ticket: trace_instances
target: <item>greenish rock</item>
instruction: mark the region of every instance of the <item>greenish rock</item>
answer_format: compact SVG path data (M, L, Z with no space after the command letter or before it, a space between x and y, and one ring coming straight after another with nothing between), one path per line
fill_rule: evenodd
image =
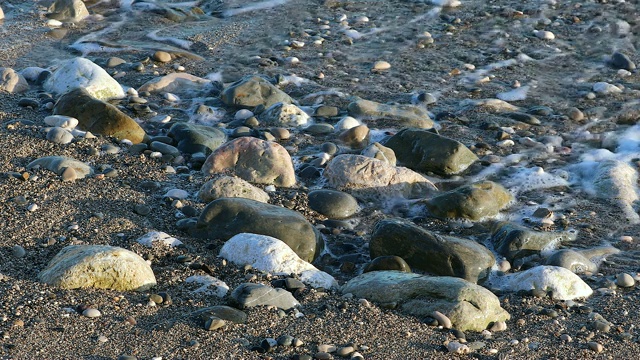
M77 119L79 129L101 135L112 136L119 140L127 139L135 144L143 142L146 137L145 131L130 117L111 104L105 102L92 97L84 88L77 88L64 94L57 102L53 110L53 114L73 117Z
M64 248L52 259L46 268L39 273L38 278L42 282L65 289L90 288L108 289L124 291L131 290L144 291L156 285L156 280L152 269L142 257L128 250L117 247L97 245L72 245Z
M281 309L286 310L296 307L300 305L290 292L284 289L277 289L267 285L251 283L243 283L232 292L231 297L234 301L241 309L259 306L274 306Z
M77 178L83 178L93 173L93 169L88 165L73 158L61 156L47 156L35 160L27 165L27 169L33 169L37 167L41 167L54 172L58 175L62 175L67 168L70 168L74 170Z
M492 233L491 240L497 252L504 256L511 261L520 258L529 256L538 253L542 250L550 250L557 247L562 242L572 241L576 239L576 232L549 232L535 231L519 225L507 222L499 222L494 225Z
M421 317L429 316L434 311L439 311L450 319L454 328L463 331L481 331L487 328L490 323L509 320L510 316L505 310L501 308L499 299L487 289L462 279L453 277L434 277L397 271L375 271L362 274L352 279L345 284L342 289L343 294L350 293L359 298L363 298L381 304L397 304L401 311L408 314Z
M235 198L222 198L209 203L202 212L197 223L190 231L194 237L227 240L240 233L248 233L271 236L284 242L302 259L308 262L312 262L324 248L324 242L319 231L300 214L294 211L279 206L262 203L251 199Z
M173 125L167 134L168 136L173 138L177 144L177 149L184 153L192 154L200 152L206 155L209 154L226 142L227 138L225 133L221 130L213 127L180 122Z
M379 271L392 270L405 272L412 273L411 269L409 265L405 260L398 256L380 256L375 258L366 265L363 270L364 273L374 271Z
M398 162L414 170L422 172L432 172L441 175L453 175L461 173L465 170L479 158L465 146L459 142L423 129L414 129L408 128L402 130L387 140L384 145L392 149L394 152Z
M270 197L265 191L240 178L229 176L218 176L206 182L200 189L198 193L198 198L202 201L207 203L220 198L246 198L266 203L269 201Z
M476 221L488 216L496 215L499 211L507 206L513 199L512 195L500 185L490 181L484 181L473 184L466 185L423 201L424 202L430 214L440 218L461 218Z
M192 316L200 318L204 322L209 318L213 316L219 318L223 320L230 321L237 324L245 324L247 321L248 315L244 312L238 309L231 307L223 305L218 305L214 306L196 310L192 314Z
M491 251L484 246L474 241L450 236L435 234L409 222L401 219L383 219L376 224L369 245L371 258L393 255L398 256L405 260L413 269L417 269L437 275L459 277L471 282L475 283L487 276L491 268L495 263L495 259Z
M350 116L375 120L386 119L394 121L398 127L410 127L428 129L433 128L434 123L430 118L426 110L412 105L389 105L367 100L357 98L348 105L348 112Z
M597 247L599 248L587 249L563 249L555 252L545 260L545 265L558 266L571 270L574 274L581 274L586 272L595 273L599 267L594 260L599 260L609 255L618 253L621 251L613 247Z
M279 102L287 104L293 103L291 97L263 78L258 76L246 76L241 79L228 86L221 95L221 99L226 105L244 108L253 108L260 105L267 107L267 108Z
M354 197L347 193L340 191L324 189L311 191L308 195L309 207L312 209L329 218L336 219L342 219L347 218L355 214L359 209L358 203Z

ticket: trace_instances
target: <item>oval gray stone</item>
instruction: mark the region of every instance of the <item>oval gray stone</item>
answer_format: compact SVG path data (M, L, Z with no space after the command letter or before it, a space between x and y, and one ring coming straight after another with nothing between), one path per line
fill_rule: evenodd
M181 122L173 125L167 134L175 140L177 144L177 149L184 153L193 154L200 152L206 155L219 147L226 142L227 138L224 132L219 129L212 127Z
M234 290L231 295L232 299L237 303L240 308L249 308L257 306L274 306L284 310L287 310L299 306L299 302L295 299L291 293L284 289L277 289L263 284L247 283L243 283Z
M341 191L323 189L313 191L308 194L309 207L321 214L329 218L336 219L342 219L347 218L355 214L359 209L358 203L354 197L347 193Z

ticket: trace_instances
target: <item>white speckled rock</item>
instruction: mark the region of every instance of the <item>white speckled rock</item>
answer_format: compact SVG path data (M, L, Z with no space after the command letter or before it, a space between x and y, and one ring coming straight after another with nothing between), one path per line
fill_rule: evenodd
M561 267L551 266L538 266L528 270L499 277L495 277L489 280L489 284L494 288L509 292L536 290L551 291L555 300L570 300L589 297L593 291L581 278L569 270Z
M164 232L158 231L152 231L154 232L149 232L141 237L137 239L137 242L144 246L148 247L152 247L156 244L160 243L167 246L171 247L175 247L183 244L181 241Z
M309 263L303 260L286 244L280 240L269 236L245 233L241 233L231 238L225 243L220 252L220 256L238 265L250 265L254 268L274 274L299 274L302 281L314 287L322 287L328 289L333 287L337 287L337 283L332 276L319 270Z
M64 248L52 259L48 265L38 276L40 281L55 286L66 289L87 288L91 287L96 288L126 291L127 290L136 290L141 291L146 290L156 285L156 280L152 269L142 257L128 250L117 247L97 245L72 245Z
M44 87L47 91L53 92L59 95L63 94L70 90L80 87L86 89L91 96L100 100L107 100L115 98L124 98L125 94L121 85L107 73L104 69L87 59L78 57L64 62L54 71L52 76L45 82Z

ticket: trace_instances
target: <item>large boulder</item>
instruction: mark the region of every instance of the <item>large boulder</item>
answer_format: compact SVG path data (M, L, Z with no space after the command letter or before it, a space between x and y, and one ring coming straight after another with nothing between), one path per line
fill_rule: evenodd
M403 165L420 172L432 172L441 175L454 175L462 172L468 168L473 163L479 158L465 146L459 142L423 129L409 129L402 130L387 140L384 145L392 149L395 153L397 160Z
M184 122L180 122L171 126L167 134L168 136L173 138L177 144L177 149L184 153L193 154L199 152L206 154L209 154L226 142L227 138L225 133L220 129L208 126L192 124Z
M492 278L488 283L492 288L505 292L512 292L538 290L546 292L551 292L553 298L557 300L570 300L589 297L593 291L582 279L571 271L565 268L554 266L538 266L527 270L520 272Z
M407 168L393 166L384 161L360 155L343 154L337 156L329 162L324 172L324 176L327 180L329 185L339 190L348 192L357 197L369 200L380 200L380 198L391 198L398 197L413 198L422 197L435 191L435 186L423 176Z
M441 218L461 218L476 221L486 217L495 215L509 204L513 198L511 194L499 184L489 181L484 181L464 186L458 188L426 200L424 202L431 215Z
M487 276L491 268L495 263L495 259L490 250L475 241L437 234L428 231L407 221L399 219L383 219L376 224L369 245L371 258L393 255L401 257L414 269L422 270L436 275L451 276L459 277L474 283Z
M13 69L0 67L0 91L11 93L21 93L26 91L30 88L25 78L20 74L14 71Z
M240 233L250 233L271 236L284 242L304 261L311 262L317 257L324 247L324 242L319 231L300 214L294 211L279 206L262 203L254 200L239 198L221 198L208 204L202 212L197 223L190 231L193 236L202 238L227 240Z
M124 98L125 94L121 85L107 73L104 69L87 59L78 57L63 62L53 73L44 84L45 90L61 95L71 90L78 88L83 88L94 98L101 100L107 100L115 98Z
M77 88L64 94L57 102L53 110L54 114L70 116L77 119L79 129L101 135L112 136L119 140L127 139L134 143L139 143L145 140L146 133L132 118L125 114L113 105L92 97L90 93L83 88Z
M138 90L138 92L147 91L151 93L172 93L182 95L187 95L190 93L196 93L204 91L211 88L212 81L207 79L202 78L186 73L178 72L155 78L145 83Z
M207 203L220 198L246 198L266 203L268 202L270 198L268 194L263 190L242 179L231 176L219 176L206 182L200 189L198 193L198 198L202 201Z
M373 120L378 120L385 119L393 121L399 127L410 127L428 129L433 128L434 123L430 118L426 110L412 105L388 105L358 98L348 105L348 109L349 115L359 118L363 118Z
M221 250L219 256L241 266L250 265L255 269L277 275L287 275L296 274L300 276L300 280L314 287L319 287L329 289L337 286L337 282L332 276L325 272L319 270L309 263L303 260L286 244L280 240L269 236L245 233L241 233L226 241Z
M511 261L515 259L532 255L538 253L543 250L551 250L556 247L562 242L572 241L576 239L576 232L547 232L535 231L519 225L508 222L500 222L494 225L491 240L497 252L504 256Z
M487 289L459 278L451 277L433 277L411 273L396 271L375 271L365 273L354 278L345 284L342 289L343 294L350 293L360 298L364 298L382 304L397 305L400 310L411 315L422 317L429 316L435 311L439 311L448 317L456 329L463 331L481 331L485 329L493 322L506 321L511 317L500 305L499 299Z
M285 187L291 187L296 184L295 173L292 160L286 149L280 144L251 137L241 137L225 144L216 149L206 160L202 167L204 174L231 173L247 181L255 183L268 184Z
M151 268L143 258L128 250L117 247L97 245L72 245L64 248L52 259L48 265L38 276L40 281L55 286L66 289L89 288L89 287L124 291L129 290L136 290L141 291L146 290L156 285L156 280Z
M267 108L278 102L289 104L293 102L291 97L263 78L258 76L246 76L241 79L228 86L221 95L221 99L226 105L244 108L253 108L259 105L263 105Z

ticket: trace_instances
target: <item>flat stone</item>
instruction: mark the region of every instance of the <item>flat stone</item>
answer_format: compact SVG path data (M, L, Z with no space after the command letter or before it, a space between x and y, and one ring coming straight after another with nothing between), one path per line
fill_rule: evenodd
M81 179L93 173L93 169L86 164L72 158L61 156L48 156L46 157L40 158L33 161L27 165L27 169L32 169L37 167L41 167L54 172L58 175L62 175L67 168L71 168L75 171L76 177Z
M68 131L60 127L52 127L47 133L46 138L47 140L57 144L68 144L72 142L74 138L72 134Z
M294 298L292 294L286 290L282 289L276 289L266 285L250 283L243 283L234 290L231 295L232 299L236 302L241 309L254 307L257 306L274 306L284 310L292 309L300 305L298 301Z
M191 92L203 92L212 87L212 81L186 73L180 72L175 72L164 76L155 78L142 85L138 90L138 93L147 92L156 94L163 93L170 93L180 95L187 95Z
M581 278L569 270L561 267L551 266L538 266L527 270L490 279L489 284L494 288L506 292L528 291L537 290L545 292L552 292L553 299L560 300L570 300L589 297L593 291Z
M474 241L430 232L405 220L399 219L384 219L377 223L372 234L369 247L371 258L394 255L402 258L414 269L419 269L437 275L459 277L474 283L486 277L495 262L493 254L484 246Z
M228 321L238 324L245 324L247 321L248 315L244 312L238 309L224 305L217 305L215 306L199 309L193 312L191 316L198 317L204 321L205 320L212 316Z

